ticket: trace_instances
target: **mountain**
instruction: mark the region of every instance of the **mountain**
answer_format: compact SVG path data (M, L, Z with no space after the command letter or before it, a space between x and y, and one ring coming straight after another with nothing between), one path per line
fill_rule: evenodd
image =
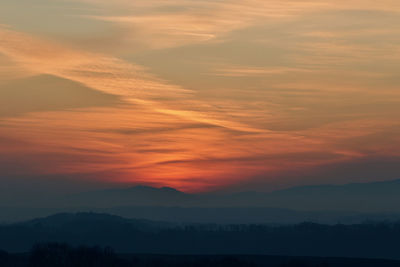
M268 199L274 202L277 206L305 210L340 210L370 212L400 212L400 180L394 180L392 181L366 183L355 183L343 185L328 185L310 186L296 187L274 192L268 195Z
M400 221L400 213L368 213L345 211L303 211L287 209L262 207L200 207L144 206L120 206L104 208L82 207L46 208L8 207L0 207L0 222L19 222L29 220L33 218L47 216L57 213L94 212L111 214L128 218L136 219L138 218L146 220L161 221L173 223L199 223L222 224L257 224L261 223L276 224L291 224L300 223L305 221L328 224L337 224L335 223L350 224L378 221Z
M315 211L319 210L365 212L400 212L400 180L394 180L392 181L366 183L356 183L341 185L324 185L302 186L276 191L269 193L252 192L246 193L239 193L226 196L222 200L226 204L237 206L264 206L284 208L299 210Z
M24 222L14 224L16 225L37 228L47 228L55 230L60 229L81 229L80 231L92 230L110 231L109 225L114 226L117 228L124 228L128 226L139 231L150 231L173 227L170 223L154 221L142 219L129 219L114 215L104 213L84 212L80 212L76 213L61 213L41 218L34 219Z
M215 223L227 224L232 223L297 223L308 221L331 224L340 222L347 224L358 223L366 221L396 221L400 219L400 180L369 183L360 183L341 185L322 185L295 187L268 193L262 192L241 192L230 194L215 193L211 194L190 194L166 187L158 188L142 186L87 192L51 199L31 207L0 206L0 222L15 222L62 212L83 212L90 211L113 214L130 218L137 218L172 222Z
M189 194L170 188L156 188L144 186L138 186L125 189L115 189L83 193L69 196L52 203L64 206L73 207L82 206L86 207L107 208L121 206L148 206L171 207L205 207L209 208L224 207L257 207L301 210L306 211L342 211L383 213L384 212L400 212L400 180L393 181L366 183L357 183L342 185L322 185L297 187L276 191L270 193L258 192L242 192L230 194Z
M195 203L199 196L184 193L175 189L167 187L157 188L146 186L136 186L134 187L119 189L112 189L81 193L67 196L59 199L53 203L57 206L61 206L74 207L78 206L93 207L105 207L124 206L128 205L133 206L171 206L190 205Z
M366 183L356 183L341 185L316 185L295 187L268 193L258 192L241 192L228 195L216 195L213 202L221 206L250 207L270 207L309 211L333 211L368 212L381 213L400 212L400 180L395 180L391 181Z

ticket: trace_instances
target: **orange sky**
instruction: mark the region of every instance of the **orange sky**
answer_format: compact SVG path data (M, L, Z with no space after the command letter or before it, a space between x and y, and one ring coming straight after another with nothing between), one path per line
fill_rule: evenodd
M226 0L220 1L162 0L56 0L20 1L4 0L0 6L0 184L23 177L80 175L80 179L119 184L142 184L173 187L192 192L229 188L267 190L291 185L313 183L338 183L396 178L400 171L395 167L400 161L400 82L398 72L400 61L400 3L396 0L299 1L285 0ZM386 171L378 177L371 177L368 166L376 166ZM335 176L331 168L349 171L347 176Z

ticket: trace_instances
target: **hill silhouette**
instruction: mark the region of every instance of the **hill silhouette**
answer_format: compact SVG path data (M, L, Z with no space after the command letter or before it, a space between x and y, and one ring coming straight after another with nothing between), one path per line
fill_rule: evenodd
M122 253L151 254L192 254L203 255L213 254L240 255L246 254L332 257L374 258L400 259L397 243L400 238L400 223L377 223L346 225L327 225L311 223L304 223L292 225L268 225L262 224L254 225L234 224L228 225L206 224L173 224L140 220L134 220L105 214L87 213L59 214L26 222L0 226L0 250L12 252L26 252L35 244L53 242L66 243L76 246L82 245L89 246L109 246Z
M0 206L0 222L16 222L63 212L86 212L90 211L113 214L129 218L140 218L150 220L189 223L218 223L225 224L234 223L238 224L243 223L298 223L305 221L330 224L339 223L351 224L369 221L393 221L400 220L400 180L369 183L360 183L340 185L319 185L295 187L272 192L250 192L191 194L167 187L158 188L146 186L138 186L86 192L48 199L39 203L28 203L32 206Z
M52 201L55 206L72 207L86 206L85 207L107 208L119 206L153 206L178 207L262 207L314 211L340 211L363 212L400 212L400 180L369 183L358 183L342 185L321 185L296 187L267 193L263 192L241 192L229 194L188 194L172 188L157 188L145 186L138 186L122 189L113 189L83 193L72 195Z
M187 194L172 188L167 187L157 188L139 185L132 187L120 189L111 189L88 192L77 194L67 196L58 200L57 205L66 206L79 206L102 207L109 207L125 205L144 206L176 206L181 204L186 205L194 204L198 198L196 195Z

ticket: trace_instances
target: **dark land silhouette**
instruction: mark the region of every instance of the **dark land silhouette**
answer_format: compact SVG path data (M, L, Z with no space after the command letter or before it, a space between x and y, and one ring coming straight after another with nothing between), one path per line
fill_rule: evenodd
M400 180L386 182L329 186L303 186L269 193L253 192L198 194L189 194L170 188L157 188L142 186L120 189L113 189L75 194L47 200L47 203L33 203L29 206L16 206L0 207L0 263L0 267L64 266L107 267L147 266L274 266L278 267L303 266L354 266L371 267L400 266L400 207Z
M100 213L107 213L130 218L141 218L151 220L159 220L180 223L197 223L242 224L275 223L296 224L304 221L308 221L325 224L355 224L367 221L400 221L400 180L393 181L336 185L305 186L270 192L254 192L191 194L181 192L172 188L156 188L145 186L140 186L118 189L111 189L68 195L20 205L14 205L9 201L4 201L5 205L0 206L0 222L11 222L22 221L62 212L81 212L92 211Z
M161 206L117 206L109 208L79 207L63 208L40 208L18 207L0 207L0 222L19 222L41 217L49 216L53 214L62 213L90 212L105 213L133 219L138 218L156 221L164 221L174 223L205 223L228 224L263 224L267 223L280 224L297 224L305 221L326 224L357 224L369 221L393 221L391 222L400 221L400 213L368 213L344 211L306 211L276 208L262 207L185 207L173 206L169 207Z
M257 255L166 255L144 254L119 254L109 247L93 247L83 246L75 247L62 243L43 243L34 245L29 252L22 254L11 254L4 251L0 251L0 266L5 267L115 267L202 267L204 266L211 267L318 267L395 267L400 266L400 261L393 260L373 259L328 258L314 257L299 257L279 256Z
M350 225L327 225L311 223L305 223L290 225L271 225L261 224L257 225L237 224L226 225L210 224L177 224L144 220L134 220L105 214L87 213L59 214L45 218L37 219L26 222L0 226L0 249L15 253L24 253L37 243L45 243L52 242L65 243L75 246L110 246L120 253L186 255L192 254L201 255L279 255L325 257L373 258L378 259L400 259L400 249L398 245L400 238L400 223L370 223Z
M157 206L172 207L176 206L183 207L261 207L313 211L339 211L362 212L400 212L400 179L391 181L366 183L357 183L341 185L321 185L303 186L270 192L252 192L222 193L188 194L169 187L156 188L147 186L136 186L129 188L103 190L70 195L55 200L51 202L58 207L65 206L72 206L77 207L81 206L103 208L107 208L119 206Z

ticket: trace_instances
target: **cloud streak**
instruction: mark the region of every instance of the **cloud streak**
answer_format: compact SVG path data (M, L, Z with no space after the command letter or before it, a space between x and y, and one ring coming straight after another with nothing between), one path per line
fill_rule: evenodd
M393 159L398 157L400 103L398 71L399 56L398 21L399 3L391 0L377 2L370 0L326 1L254 0L194 1L190 0L158 1L99 0L71 1L67 3L77 7L64 9L56 4L56 10L65 10L68 17L53 22L60 25L60 33L46 28L34 30L24 23L0 27L0 95L5 94L5 86L14 83L20 112L3 114L0 120L0 156L5 163L0 165L1 177L52 176L56 177L77 176L83 179L123 183L161 185L191 191L199 191L245 184L256 187L260 184L277 187L311 181L298 173L319 173L326 166L342 166L374 158ZM87 32L95 25L93 34L81 34L81 30L64 24L69 18L78 19ZM82 105L60 105L53 97L65 91L62 101L81 101ZM79 94L73 94L74 88L37 77L51 77L79 87ZM119 101L98 105L98 95L108 96ZM26 97L30 94L38 94L25 104L17 96ZM316 183L322 178L312 177ZM334 177L327 175L332 183ZM40 105L32 109L29 105Z

